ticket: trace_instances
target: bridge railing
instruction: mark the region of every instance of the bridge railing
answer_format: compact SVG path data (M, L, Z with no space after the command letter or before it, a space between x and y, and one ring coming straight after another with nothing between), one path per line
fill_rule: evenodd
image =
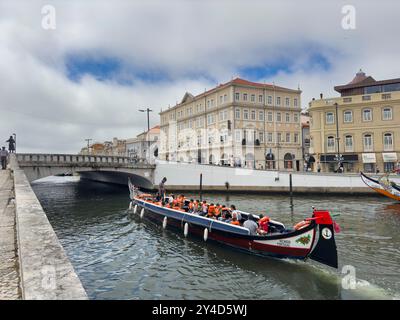
M62 154L34 154L20 153L16 155L18 163L37 163L60 164L60 163L67 164L80 164L84 163L99 164L99 165L104 164L135 165L149 165L146 163L140 163L134 162L131 157L121 156L92 155Z

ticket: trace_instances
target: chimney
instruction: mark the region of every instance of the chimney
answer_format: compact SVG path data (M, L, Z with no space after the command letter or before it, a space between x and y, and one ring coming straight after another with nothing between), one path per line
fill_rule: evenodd
M323 93L320 93L320 99L323 99Z

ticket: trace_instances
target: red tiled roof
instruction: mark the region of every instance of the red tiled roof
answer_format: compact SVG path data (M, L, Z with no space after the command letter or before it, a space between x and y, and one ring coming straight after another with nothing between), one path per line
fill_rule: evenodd
M202 93L195 96L194 95L194 99L196 99L205 95L209 94L214 91L223 87L231 85L235 85L250 86L255 87L272 89L283 90L296 93L301 92L301 90L296 90L283 87L272 84L259 83L250 81L238 77L236 78L223 84L219 84L219 85ZM172 107L171 109L172 109L184 103L178 103L177 105ZM168 109L164 111L166 111L171 110L169 109Z

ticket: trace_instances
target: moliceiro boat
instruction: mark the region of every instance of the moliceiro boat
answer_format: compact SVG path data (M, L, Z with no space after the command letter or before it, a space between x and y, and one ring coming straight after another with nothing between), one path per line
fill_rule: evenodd
M364 183L369 187L380 194L395 200L400 201L400 186L398 185L392 181L390 181L386 175L377 180L372 178L361 172L361 178Z
M157 201L156 197L150 194L142 193L129 182L131 201L129 208L135 214L159 224L164 228L172 228L181 232L186 236L196 236L202 238L206 241L213 241L248 252L253 254L272 257L305 260L309 258L334 268L338 268L337 248L336 250L334 222L329 212L325 211L314 210L312 216L299 223L294 228L286 228L282 223L269 219L267 232L263 234L251 234L249 229L241 225L235 225L223 220L212 219L195 212L189 212L186 204L180 208L167 206L170 200L167 196L163 202ZM257 222L260 217L243 211L235 210L241 217L241 223L251 218Z

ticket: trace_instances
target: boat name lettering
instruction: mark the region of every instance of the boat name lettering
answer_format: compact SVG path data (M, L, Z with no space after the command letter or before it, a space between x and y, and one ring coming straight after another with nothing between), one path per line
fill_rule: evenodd
M289 247L291 244L290 240L286 240L283 239L279 240L278 239L277 245L282 246Z

